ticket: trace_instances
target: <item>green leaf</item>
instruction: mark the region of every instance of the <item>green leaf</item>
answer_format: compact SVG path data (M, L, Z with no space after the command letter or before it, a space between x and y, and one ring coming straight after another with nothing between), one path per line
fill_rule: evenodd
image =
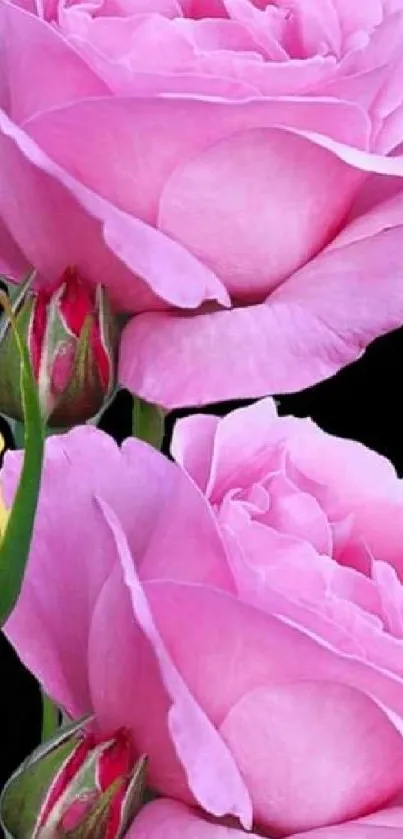
M44 447L44 427L37 390L27 347L19 331L7 296L0 291L0 302L10 320L18 349L20 360L20 384L24 416L25 432L25 449L21 476L7 523L0 548L0 626L3 625L13 608L19 595L30 546L40 486Z
M157 449L161 449L164 435L164 412L159 406L149 403L138 397L134 397L133 401L132 424L132 431L134 436L148 443Z

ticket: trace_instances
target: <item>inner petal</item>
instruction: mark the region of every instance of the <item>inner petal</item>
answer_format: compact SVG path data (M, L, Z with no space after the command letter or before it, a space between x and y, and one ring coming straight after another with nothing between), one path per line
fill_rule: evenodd
M270 509L265 516L265 521L279 532L302 539L312 544L318 553L331 556L333 547L331 529L326 517L318 502L313 496L298 489L283 474L277 474L270 479L268 485L271 501Z
M349 207L357 187L357 174L328 152L293 134L275 128L250 130L234 134L202 152L176 170L166 184L161 198L159 220L160 229L184 245L217 273L237 300L252 302L260 300L307 261L332 238ZM284 235L288 240L284 249Z
M292 57L309 57L315 55L324 55L329 54L340 55L341 47L341 34L338 15L335 10L332 0L323 0L319 3L315 0L277 0L277 6L288 11L288 24L285 36L285 44L287 49Z

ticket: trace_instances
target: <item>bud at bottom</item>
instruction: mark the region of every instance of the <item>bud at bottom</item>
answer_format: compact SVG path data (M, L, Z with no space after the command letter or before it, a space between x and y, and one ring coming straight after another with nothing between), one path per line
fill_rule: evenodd
M80 724L69 728L67 734L60 733L49 743L41 747L13 777L3 792L0 809L2 823L9 839L122 839L141 804L145 785L146 761L144 756L135 762L132 743L126 731L120 730L110 737L99 736L82 730Z

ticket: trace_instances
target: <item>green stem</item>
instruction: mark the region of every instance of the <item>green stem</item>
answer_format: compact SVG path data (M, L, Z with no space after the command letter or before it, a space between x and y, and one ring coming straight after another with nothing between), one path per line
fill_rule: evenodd
M164 420L165 418L163 410L158 406L147 402L137 397L133 397L132 430L133 436L145 441L158 450L161 449L164 435Z
M59 727L59 710L55 704L46 693L42 689L42 727L41 738L42 742L45 742L53 736Z

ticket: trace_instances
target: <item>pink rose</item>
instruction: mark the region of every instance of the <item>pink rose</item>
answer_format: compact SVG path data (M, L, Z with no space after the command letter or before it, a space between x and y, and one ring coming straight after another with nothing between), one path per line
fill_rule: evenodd
M0 270L17 279L30 263L38 269L40 282L52 284L72 265L86 281L106 284L118 309L137 314L126 327L121 346L120 381L149 400L168 407L300 389L326 377L357 357L373 338L403 323L403 156L398 152L403 140L403 0L236 0L93 0L89 3L19 0L15 3L0 0Z
M109 438L89 426L47 441L45 472L33 546L21 598L5 629L25 664L37 675L47 690L73 717L94 712L101 735L126 728L138 754L149 754L150 786L169 799L146 807L133 828L133 839L236 839L253 826L255 836L284 837L311 831L317 839L401 839L403 808L397 802L403 791L403 592L402 584L403 488L389 462L358 444L326 435L308 420L278 417L270 399L224 417L194 416L177 423L172 446L180 467L137 440L126 441L121 451ZM0 476L8 505L19 474L20 455L10 453Z

